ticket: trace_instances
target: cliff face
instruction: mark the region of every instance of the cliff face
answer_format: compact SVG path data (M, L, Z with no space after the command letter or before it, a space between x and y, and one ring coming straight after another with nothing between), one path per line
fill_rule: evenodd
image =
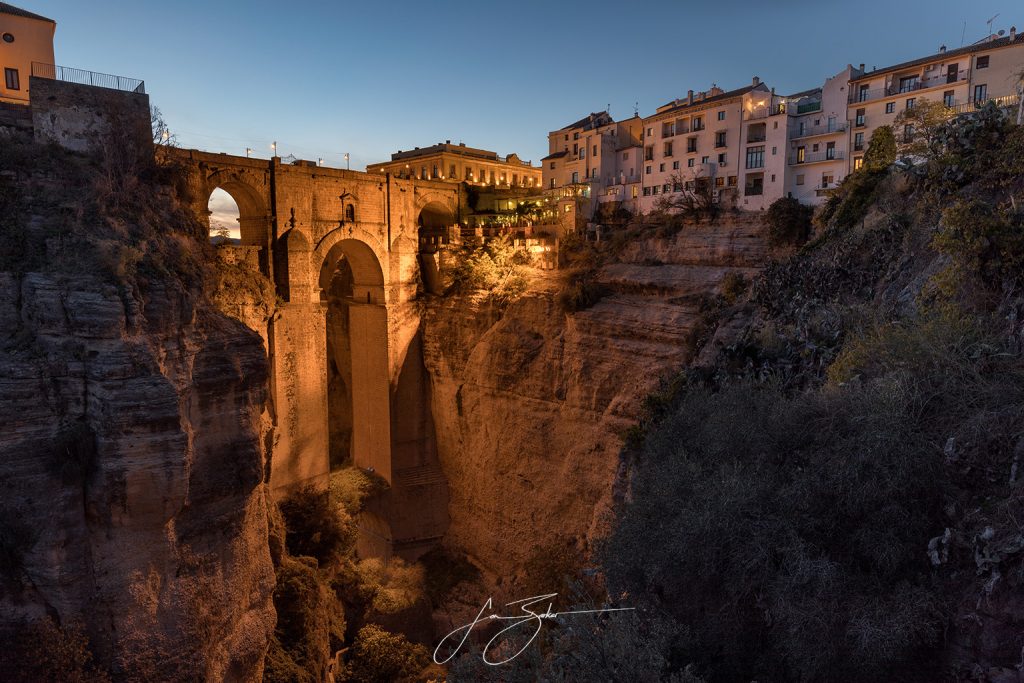
M141 302L89 277L63 278L48 274L0 275L0 328L10 335L0 356L3 514L6 527L18 530L5 550L16 557L17 569L0 598L5 624L52 614L64 622L84 621L100 661L134 681L160 671L160 680L249 680L257 678L275 617L271 599L274 581L267 540L261 416L266 368L259 337L173 289L156 288Z
M593 540L603 534L609 521L623 432L635 423L643 400L660 382L690 360L694 336L701 324L700 298L717 292L726 273L753 274L764 261L766 248L759 223L749 218L737 223L725 218L717 225L688 226L671 238L644 238L628 246L598 277L611 293L588 310L566 315L555 301L560 278L539 276L530 292L502 311L468 297L431 300L424 315L424 356L430 377L439 456L450 487L451 526L446 542L466 551L503 586L523 578L524 565L544 554L569 554L582 558Z
M14 142L0 151L5 170L0 180L0 549L0 638L46 616L61 626L82 625L97 663L117 680L208 681L259 681L275 617L273 603L274 573L268 548L266 466L267 421L264 410L267 363L260 336L218 311L203 290L214 290L209 249L193 232L192 218L150 166L98 167L93 159Z

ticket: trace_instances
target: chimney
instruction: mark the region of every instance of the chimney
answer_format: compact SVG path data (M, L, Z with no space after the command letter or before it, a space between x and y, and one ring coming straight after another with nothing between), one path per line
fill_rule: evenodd
M450 145L451 143L450 139L448 140L446 140L445 143L446 145Z
M860 63L859 68L860 71L863 72L865 71L865 65L864 63Z
M947 49L946 44L945 46L944 44L939 47L939 53L945 53Z
M1009 34L1009 39L1011 43L1015 41L1016 37L1016 27L1012 25Z
M756 87L760 84L760 80L758 76L754 76L752 80L752 85Z
M691 88L689 91L688 89L687 103L688 105L692 105L694 100L694 92Z

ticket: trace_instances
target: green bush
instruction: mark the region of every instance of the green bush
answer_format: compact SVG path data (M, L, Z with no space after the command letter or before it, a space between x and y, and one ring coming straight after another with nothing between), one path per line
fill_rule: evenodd
M944 211L940 228L932 240L932 248L951 257L956 264L980 276L987 285L997 287L1005 283L1010 290L1024 272L1024 213L1014 213L992 206L991 202L976 198L958 200Z
M286 546L290 555L311 557L324 564L347 552L353 546L357 531L351 517L343 516L339 507L331 502L328 491L318 489L310 484L295 490L279 504L286 528Z
M882 173L895 163L897 152L897 145L892 126L884 125L879 127L873 132L863 159L863 170L869 173Z
M83 630L75 625L61 627L48 617L34 622L0 638L0 679L8 683L109 683L111 679L108 674L94 663L88 640Z
M411 643L402 635L389 633L372 623L361 628L349 653L348 667L349 679L355 683L376 683L384 681L400 681L413 679L430 664L430 656L424 646Z
M769 243L774 247L804 244L809 237L812 227L813 207L804 205L794 198L786 197L777 200L770 205L764 217L768 227Z

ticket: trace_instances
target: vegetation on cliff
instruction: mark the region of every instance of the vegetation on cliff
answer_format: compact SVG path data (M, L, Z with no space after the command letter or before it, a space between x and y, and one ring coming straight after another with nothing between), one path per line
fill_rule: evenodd
M1022 647L1020 593L1024 586L1024 485L1020 471L1024 436L1024 131L993 106L970 116L940 123L910 161L899 162L891 130L875 135L871 164L850 176L816 216L817 233L800 252L775 264L714 318L721 323L702 352L705 363L672 380L649 403L641 434L627 454L632 472L628 497L599 556L611 605L636 607L635 619L610 616L556 629L517 670L544 680L865 681L1016 680ZM803 229L781 224L779 234L799 235Z

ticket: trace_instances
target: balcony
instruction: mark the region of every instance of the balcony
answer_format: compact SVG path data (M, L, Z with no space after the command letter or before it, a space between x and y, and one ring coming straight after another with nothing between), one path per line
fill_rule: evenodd
M828 162L845 159L845 152L841 150L836 150L833 153L828 151L815 153L805 153L802 160L795 156L789 160L788 165L793 166Z
M864 91L857 89L852 89L847 102L851 104L889 97L908 94L936 87L955 85L960 82L968 80L969 71L965 69L953 74L944 73L931 78L922 78L915 82L901 85L898 81L884 88L871 89Z
M770 107L766 106L751 110L743 110L743 120L757 120L766 118L777 115L786 113L786 104L780 103Z
M798 115L820 111L822 107L822 102L820 101L808 102L810 103L799 104L797 107L796 114Z
M799 128L793 131L790 137L793 140L797 139L831 134L844 132L848 129L846 122L834 122L836 123L805 127L801 133Z
M1009 95L1004 97L994 98L988 98L978 101L972 101L951 107L950 108L954 115L960 115L970 113L982 108L991 102L1000 108L1012 107L1018 105L1019 101L1019 96L1015 95Z
M766 134L763 132L759 133L754 133L748 134L747 141L748 144L762 142L766 141Z

